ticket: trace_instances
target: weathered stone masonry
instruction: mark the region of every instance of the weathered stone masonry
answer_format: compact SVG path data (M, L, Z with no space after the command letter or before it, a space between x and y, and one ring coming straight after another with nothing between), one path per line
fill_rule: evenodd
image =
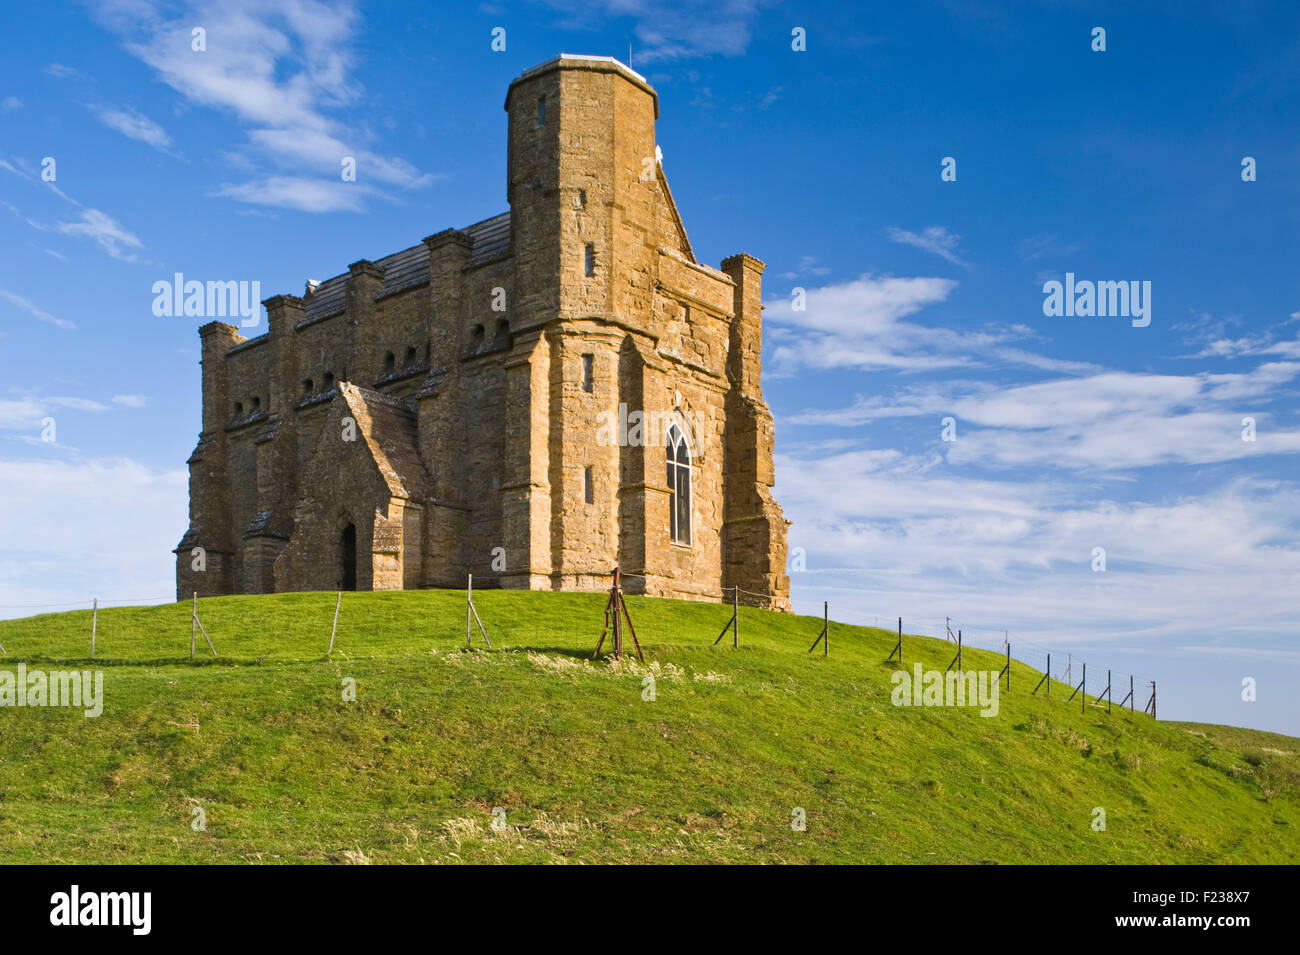
M645 576L626 579L628 591L705 600L737 585L746 603L788 611L787 523L773 496L773 421L761 394L761 261L742 253L723 260L720 271L696 261L656 154L657 95L638 74L609 58L562 56L522 73L507 92L509 211L461 230L445 229L404 252L351 264L348 273L267 301L268 332L249 341L220 321L201 327L203 427L190 464L190 526L176 550L178 596L311 590L463 587L468 572L479 586L575 590L606 588L612 567ZM598 440L601 415L615 416L620 406L692 422L688 486L670 487L668 451L661 433L636 446ZM674 542L669 508L689 499L689 519Z

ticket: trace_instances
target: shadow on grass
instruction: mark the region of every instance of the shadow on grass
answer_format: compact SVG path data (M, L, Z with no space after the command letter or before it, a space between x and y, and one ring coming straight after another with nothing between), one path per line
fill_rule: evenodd
M253 667L291 663L320 662L326 660L324 656L306 659L289 659L285 658L269 659L265 656L252 658L234 657L212 657L191 659L187 656L127 660L101 657L91 658L59 658L34 655L21 657L0 657L0 669L23 664L30 668L36 665L52 669L76 669L85 670L130 668L175 667L203 668L214 666L239 666Z

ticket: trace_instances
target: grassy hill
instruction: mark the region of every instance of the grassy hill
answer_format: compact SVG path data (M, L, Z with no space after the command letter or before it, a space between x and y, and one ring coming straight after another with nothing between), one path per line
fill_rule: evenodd
M591 661L605 596L483 591L474 597L496 649L464 650L464 592L345 594L334 655L325 659L335 595L331 593L202 599L199 612L221 655L214 660L199 635L199 659L189 661L189 604L100 611L95 667L104 669L104 712L96 719L70 709L0 708L0 862L773 862L1300 863L1300 739L1230 728L1156 722L1141 713L1065 704L1059 684L1051 700L1028 695L1041 674L1017 663L995 718L971 708L891 706L890 632L831 623L831 657L806 653L822 621L741 608L741 649L711 645L730 610L714 605L634 597L627 600L647 657L644 666ZM88 610L0 622L0 669L88 667L90 615ZM944 642L907 636L904 662L943 670L953 653ZM1000 669L998 655L968 649L966 668ZM655 700L642 699L645 674L655 675ZM1093 830L1094 806L1106 810L1106 831ZM796 808L806 813L806 832L790 826ZM355 681L355 702L342 699L348 679ZM196 807L205 813L206 829L194 829ZM504 810L503 828L492 827L496 807Z

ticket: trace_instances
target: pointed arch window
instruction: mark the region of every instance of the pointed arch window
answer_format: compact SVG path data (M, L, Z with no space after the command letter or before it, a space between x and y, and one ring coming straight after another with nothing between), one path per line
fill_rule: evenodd
M672 543L690 546L691 542L691 459L689 446L684 435L676 423L670 426L667 436L667 481L670 494L670 530Z

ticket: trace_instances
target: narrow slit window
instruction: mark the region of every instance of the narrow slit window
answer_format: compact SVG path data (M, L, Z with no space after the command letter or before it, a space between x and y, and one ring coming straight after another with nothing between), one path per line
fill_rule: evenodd
M589 466L584 469L584 497L585 503L590 504L594 503L594 493L592 468Z
M684 435L676 423L669 428L667 445L667 481L669 490L670 536L673 543L690 546L691 542L691 463L689 448Z
M589 393L593 392L593 372L594 354L582 354L582 391Z
M596 256L594 244L588 243L585 247L585 275L590 277L595 275Z
M546 96L542 96L538 98L537 119L537 123L538 127L544 126L546 122Z

